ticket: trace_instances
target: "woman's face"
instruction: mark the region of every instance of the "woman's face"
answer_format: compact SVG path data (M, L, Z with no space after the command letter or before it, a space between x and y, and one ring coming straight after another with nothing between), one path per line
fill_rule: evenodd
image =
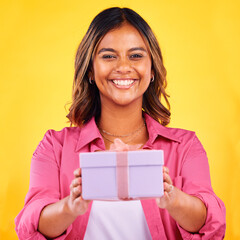
M137 101L142 107L142 101L143 95L149 86L150 80L153 75L151 69L151 57L148 49L142 37L136 28L127 23L122 25L122 26L107 33L100 42L93 60L93 72L91 78L94 79L99 90L102 105L115 103L122 106L130 104Z

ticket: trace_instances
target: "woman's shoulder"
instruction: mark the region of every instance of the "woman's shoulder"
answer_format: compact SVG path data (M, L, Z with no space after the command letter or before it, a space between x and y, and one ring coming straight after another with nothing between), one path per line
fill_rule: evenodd
M205 150L200 140L195 131L179 128L165 127L171 134L175 136L176 139L178 139L178 141L182 147L187 149L191 147L193 149L198 152L205 152Z
M162 124L155 120L151 117L149 115L145 114L145 118L148 126L149 131L152 131L159 135L161 135L165 137L173 140L180 141L184 139L189 139L194 138L195 135L196 137L196 133L194 131L181 128L167 126L163 126Z
M181 128L166 126L164 126L157 121L153 119L148 117L146 120L148 125L148 130L152 133L154 133L168 139L178 142L183 142L188 141L192 139L196 136L196 133L194 131Z
M60 130L51 129L47 130L46 134L61 135L70 134L79 133L80 129L79 127L65 127Z
M80 129L79 127L65 127L60 130L49 129L45 134L43 140L47 140L52 142L52 143L56 142L63 143L65 141L69 141L71 139L78 139L79 135Z
M199 141L195 131L190 130L181 128L171 127L163 127L169 136L178 142L182 145L187 145L191 144L196 141Z
M176 127L172 127L167 126L163 127L171 134L177 136L175 137L179 137L179 138L191 136L192 137L196 135L196 132L192 130L186 129Z

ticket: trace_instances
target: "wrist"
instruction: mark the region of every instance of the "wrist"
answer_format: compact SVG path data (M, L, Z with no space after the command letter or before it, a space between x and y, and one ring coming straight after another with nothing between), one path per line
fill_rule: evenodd
M64 215L69 218L69 217L74 219L78 216L72 211L71 204L70 196L65 197L67 198L61 199L63 200L63 204L61 210L60 210L62 213Z
M170 212L175 211L180 207L181 203L181 192L178 188L174 187L173 188L173 189L169 195L169 201L167 207L166 205L166 209L170 214Z

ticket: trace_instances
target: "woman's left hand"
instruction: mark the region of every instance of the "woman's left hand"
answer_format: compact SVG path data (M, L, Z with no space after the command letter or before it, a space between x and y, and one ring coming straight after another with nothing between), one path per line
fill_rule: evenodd
M157 206L158 204L159 208L164 208L164 209L169 207L173 204L174 204L176 196L176 188L171 184L173 184L171 178L169 174L169 170L168 168L164 166L163 169L163 179L164 195L160 198L156 198Z
M166 209L171 216L181 227L187 231L192 232L198 232L199 230L204 224L206 220L207 212L206 206L204 204L199 198L190 195L173 186L172 180L169 174L169 169L164 166L163 169L163 178L164 194L161 198L156 198L156 202L159 208Z

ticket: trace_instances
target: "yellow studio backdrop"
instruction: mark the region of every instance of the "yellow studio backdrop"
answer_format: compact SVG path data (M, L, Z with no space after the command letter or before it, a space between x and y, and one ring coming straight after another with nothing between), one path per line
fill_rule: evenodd
M28 190L31 156L46 131L51 128L59 130L68 125L64 105L71 100L71 91L74 68L74 57L77 47L93 17L100 11L106 8L114 6L124 6L132 8L143 16L148 22L156 34L160 44L168 73L168 92L171 97L172 120L170 126L183 128L195 131L203 144L208 154L213 188L218 196L224 201L227 211L227 226L226 239L240 239L240 206L239 202L240 142L240 68L239 62L240 50L240 4L238 0L232 1L211 0L197 1L158 1L150 0L96 1L92 0L84 1L46 1L8 0L0 2L0 102L1 106L0 139L0 239L17 239L14 229L14 219L23 206L25 196Z

